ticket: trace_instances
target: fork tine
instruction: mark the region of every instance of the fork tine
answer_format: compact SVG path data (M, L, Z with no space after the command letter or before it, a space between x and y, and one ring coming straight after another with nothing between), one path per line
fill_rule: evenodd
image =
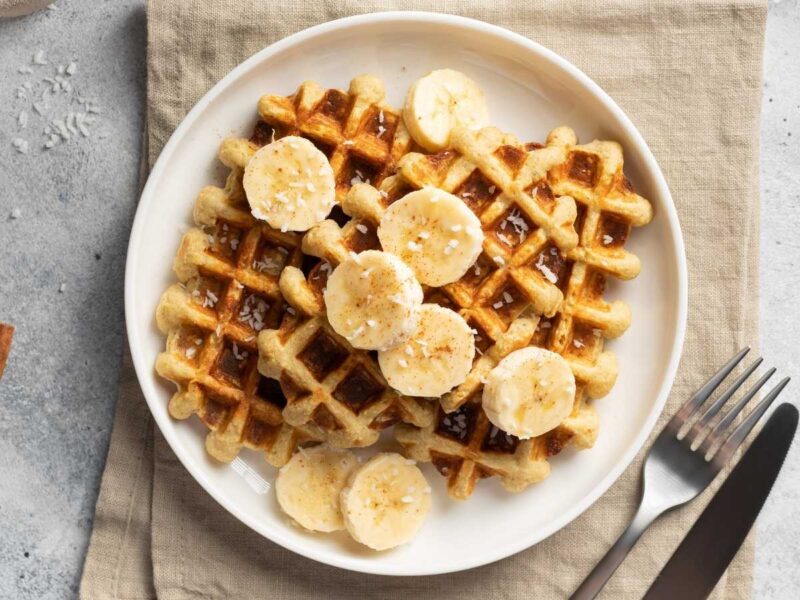
M759 357L739 375L723 394L716 400L694 424L684 437L691 442L699 439L708 424L721 409L763 361L763 358Z
M751 387L724 416L707 436L699 447L699 453L705 456L713 447L720 438L726 435L733 422L742 410L752 399L765 384L770 377L775 373L776 369L772 367Z
M778 383L733 432L725 441L713 457L714 461L720 464L725 464L736 450L740 446L764 413L776 399L790 381L790 377L786 377Z
M749 351L750 347L746 346L733 357L714 375L685 402L674 416L668 423L667 427L673 428L679 430L682 426L711 395L725 378L739 363Z

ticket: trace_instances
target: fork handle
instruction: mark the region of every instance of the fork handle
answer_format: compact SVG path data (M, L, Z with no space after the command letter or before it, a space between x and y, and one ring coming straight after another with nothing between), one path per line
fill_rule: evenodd
M570 600L590 600L596 597L633 547L642 534L663 511L641 504L638 509L631 523L570 598Z

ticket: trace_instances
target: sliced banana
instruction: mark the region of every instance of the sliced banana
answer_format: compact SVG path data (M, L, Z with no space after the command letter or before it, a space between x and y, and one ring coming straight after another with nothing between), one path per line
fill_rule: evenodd
M560 354L536 347L527 347L515 351L504 358L489 374L483 391L482 404L488 419L501 430L523 439L539 436L557 427L572 411L576 390L575 378L569 365Z
M475 353L474 336L469 326L459 314L449 309L433 304L423 304L420 310L418 327L409 340L399 346L378 353L379 366L389 385L403 394L413 396L440 397L465 380L471 369Z
M475 262L481 253L484 236L479 219L458 197L437 188L427 187L410 193L390 205L386 211L378 229L378 236L384 250L398 256L411 267L421 284L438 287L459 280Z
M448 145L451 131L459 125L471 129L479 129L489 123L488 111L484 94L478 85L463 73L450 69L441 69L432 72L418 80L409 89L405 102L403 114L405 123L413 139L428 151L435 152L445 149Z
M334 449L324 446L318 446L300 450L280 469L275 483L277 499L283 511L302 527L314 531L328 532L345 529L339 505L339 495L344 487L350 474L359 465L356 457L351 451Z
M410 337L417 327L424 292L411 269L396 256L381 251L369 250L350 257L337 266L329 277L324 295L328 319L334 330L347 339L356 348L372 350L382 350L398 345Z
M284 231L306 231L326 218L335 204L335 181L333 169L325 155L306 139L294 136L287 136L260 148L245 166L243 185L253 215L258 219L266 221L271 227Z
M372 458L352 473L340 496L340 504L346 529L355 540L375 550L384 550L406 543L414 537L422 525L431 505L430 488L423 474L413 462L396 453L381 453Z

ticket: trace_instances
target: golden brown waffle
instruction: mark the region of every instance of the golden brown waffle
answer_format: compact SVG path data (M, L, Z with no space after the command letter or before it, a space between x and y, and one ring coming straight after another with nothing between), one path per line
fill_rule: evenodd
M410 154L400 162L400 178L413 188L434 185L461 197L480 218L485 235L484 254L500 257L478 281L463 280L442 288L438 303L451 303L469 315L481 315L481 306L491 305L501 319L510 322L509 333L520 324L519 316L531 310L543 315L529 338L522 345L530 343L559 353L569 362L578 383L573 412L558 428L528 443L491 428L479 407L486 374L505 354L496 333L486 332L474 318L471 323L478 330L475 343L484 356L477 360L466 382L441 399L442 410L434 424L423 429L399 425L395 435L412 458L432 461L447 478L450 496L463 499L470 495L477 478L498 473L504 480L510 475L492 468L501 453L523 465L559 453L568 442L583 448L592 446L597 436L597 414L587 400L607 394L616 380L617 367L615 355L602 349L604 337L618 337L630 324L630 309L622 302L607 303L602 299L607 274L627 280L639 273L639 260L623 249L631 226L648 223L652 215L650 204L635 193L622 172L622 150L616 142L595 142L580 147L573 131L562 126L549 134L546 146L509 144L509 138L490 128L477 133L462 131L455 137L453 150L434 156ZM575 227L579 234L576 247L562 246L536 223L529 199L556 204L568 195L579 203ZM454 436L451 424L459 422L464 431ZM508 443L491 445L500 436Z
M411 187L435 186L461 197L480 218L485 235L484 252L491 260L478 260L478 268L459 281L441 289L458 306L485 317L481 321L509 323L529 308L543 317L536 342L562 354L570 363L577 379L592 399L607 394L616 379L616 361L612 354L602 351L603 339L620 336L630 324L630 310L623 301L609 303L602 299L607 275L626 280L636 276L640 269L639 259L623 248L631 227L646 224L653 217L650 202L635 194L622 172L622 149L617 143L596 141L579 147L574 131L563 126L550 132L546 145L508 145L510 138L489 127L479 132L460 131L454 138L454 150L433 156L410 153L400 163L399 175ZM577 200L577 215L573 225L580 234L573 239L563 234L560 241L538 222L535 207L566 207ZM467 398L463 395L453 395L442 400L445 410L453 410Z
M376 442L381 430L399 421L406 421L422 426L432 421L433 405L427 399L407 398L391 390L380 372L374 354L353 349L347 341L333 331L324 316L322 289L329 273L351 251L359 252L374 245L372 239L353 226L351 243L328 262L317 260L306 266L307 277L297 268L288 268L281 276L280 287L287 300L301 314L286 320L280 330L265 332L259 335L260 369L263 374L279 380L288 400L283 415L286 422L303 427L334 445L343 447L366 446ZM304 83L293 97L264 96L259 103L259 113L264 123L276 129L278 135L298 135L308 138L328 155L336 176L338 200L343 203L350 188L357 183L382 184L395 170L397 160L410 149L411 140L399 114L385 103L383 85L372 76L359 76L351 82L349 94L336 90L323 90L313 83ZM319 228L337 227L331 219ZM303 242L304 254L316 257ZM341 213L332 216L341 220Z
M252 218L242 187L243 167L260 146L290 134L307 138L328 156L335 171L338 198L345 194L352 184L361 181L378 182L395 169L396 160L410 148L411 140L399 115L385 104L382 82L369 75L354 78L348 92L324 88L307 81L291 97L265 96L259 100L259 119L250 140L226 139L220 150L220 160L231 169L225 189L206 187L195 204L194 218L199 228L186 233L173 268L183 284L172 286L164 295L158 309L158 324L168 336L167 349L158 359L156 370L179 386L170 403L170 413L177 418L186 418L196 412L211 430L206 442L207 451L220 460L232 460L241 446L264 449L271 464L284 464L297 444L314 436L308 430L285 425L280 411L287 403L279 384L256 373L256 334L264 327L278 328L286 308L279 291L278 278L285 265L300 265L299 235L278 232Z
M534 442L523 443L488 423L479 404L484 378L498 362L512 351L529 345L535 334L538 317L527 312L516 317L507 325L490 311L474 312L471 304L460 308L443 289L429 288L426 292L426 301L441 304L459 312L475 330L477 354L472 370L463 384L445 397L461 394L471 402L456 413L452 420L442 412L422 426L397 424L396 437L406 444L410 456L428 462L435 455L437 467L452 477L450 492L456 498L466 498L470 494L478 477L499 475L507 488L517 491L545 477L550 472L547 460L550 438L540 438ZM391 177L385 180L380 191L366 185L354 186L342 204L343 212L351 218L342 226L332 221L325 221L307 233L302 244L303 253L323 259L305 278L298 269L287 268L281 277L281 286L288 301L298 307L305 305L304 312L320 313L325 310L322 294L328 276L336 266L352 252L380 248L376 231L386 207L411 189L397 177ZM445 439L440 436L432 437L435 431L456 427L456 423L468 417L470 426L461 435ZM437 451L422 443L414 444L413 439L422 436L443 447ZM464 462L464 469L456 468Z
M200 192L194 208L195 226L183 236L173 267L181 283L172 285L162 296L157 311L157 325L167 336L166 350L157 358L156 369L160 375L176 383L178 390L170 400L169 411L174 418L185 419L195 412L211 430L205 442L209 454L221 461L232 461L242 446L263 450L269 463L281 465L291 456L297 444L309 438L308 434L284 424L281 414L285 399L278 385L257 373L257 334L261 329L279 325L286 306L279 292L278 278L285 265L301 263L300 235L275 231L252 217L242 187L243 167L258 147L252 140L228 139L221 144L219 159L231 170L224 189L209 185Z
M335 174L337 201L341 202L352 185L359 182L378 184L395 170L397 160L409 151L412 141L400 115L385 102L385 92L382 82L374 76L362 75L351 80L348 92L335 89L325 89L313 82L304 82L294 95L287 97L267 95L260 99L258 106L261 121L256 129L256 137L264 143L291 134L309 139L328 157Z
M286 422L305 429L336 447L362 447L374 444L383 429L403 420L423 427L433 420L434 405L429 400L402 396L388 386L373 354L352 348L346 339L335 333L323 314L314 314L316 303L304 304L303 298L312 293L301 272L288 270L280 281L288 302L295 303L304 315L286 319L280 329L264 331L259 336L259 369L263 375L279 380L288 402L282 413Z
M395 430L395 437L403 446L408 457L423 462L432 462L438 471L447 478L448 493L453 499L464 500L471 496L478 478L498 476L506 489L512 492L518 492L548 476L550 472L546 439L541 437L523 441L502 431L490 423L483 410L479 398L462 404L456 411L448 414L440 410L434 423L423 429L403 424L398 425Z

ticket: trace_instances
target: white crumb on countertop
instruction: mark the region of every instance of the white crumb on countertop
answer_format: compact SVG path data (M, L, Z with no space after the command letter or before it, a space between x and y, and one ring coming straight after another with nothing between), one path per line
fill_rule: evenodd
M23 154L27 154L29 150L29 142L22 138L14 138L12 141L12 145L19 153Z
M78 60L72 59L60 65L50 61L44 49L39 49L32 56L31 63L17 68L18 74L33 76L17 85L13 107L17 130L30 129L41 131L41 143L34 140L29 133L27 139L16 138L11 141L18 153L26 154L35 146L43 153L57 146L91 136L93 127L102 111L95 98L85 96L79 91L80 83L74 79L78 71Z

